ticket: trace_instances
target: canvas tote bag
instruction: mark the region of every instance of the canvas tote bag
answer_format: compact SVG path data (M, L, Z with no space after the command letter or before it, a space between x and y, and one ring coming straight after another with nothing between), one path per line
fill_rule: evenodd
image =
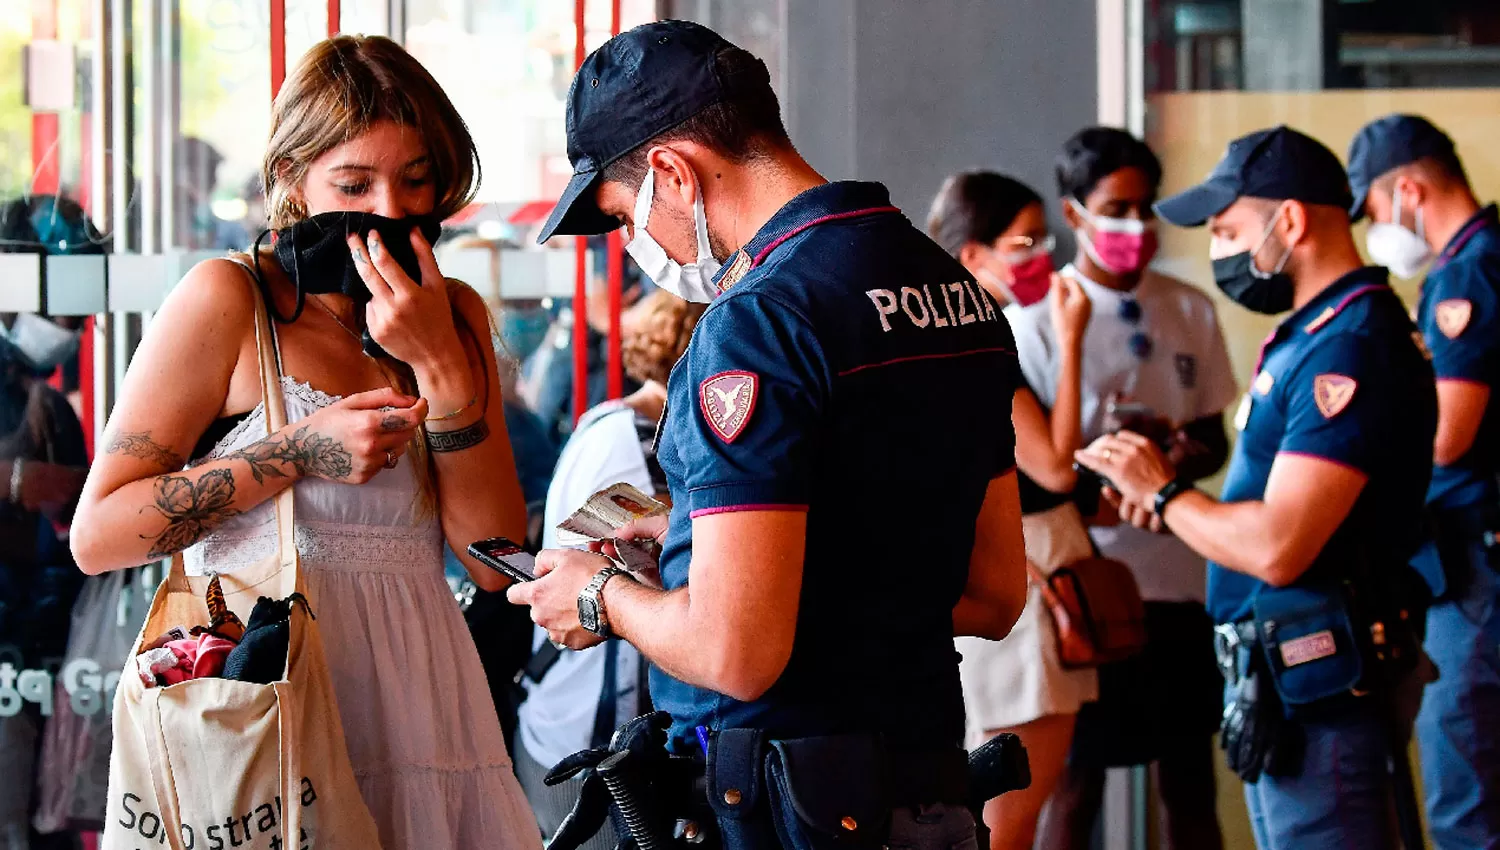
M164 846L177 850L324 850L328 848L379 849L378 832L354 778L317 622L298 605L291 618L289 648L283 680L266 685L206 677L164 687L144 688L133 664L143 645L174 626L208 625L207 577L187 577L180 555L160 587L119 682L114 703L108 806L101 850L138 850ZM259 564L219 576L229 607L246 623L258 597L284 598L295 592L308 593L294 540L292 486L275 497L279 550ZM286 424L274 334L257 288L255 328L268 435ZM309 597L313 614L318 600Z

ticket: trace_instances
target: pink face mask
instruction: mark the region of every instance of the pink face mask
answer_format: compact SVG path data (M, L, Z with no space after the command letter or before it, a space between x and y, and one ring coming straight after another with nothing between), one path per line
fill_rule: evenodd
M978 273L993 289L1002 293L1007 301L1026 307L1043 300L1049 292L1054 268L1050 253L1041 252L1020 263L1009 265L1013 280L1007 283L986 269L979 269Z
M1051 254L1041 253L1019 264L1011 266L1013 280L1010 286L1015 301L1024 307L1039 302L1047 296L1051 285L1051 276L1054 270Z
M1118 219L1094 215L1074 199L1068 198L1081 217L1093 227L1094 233L1092 239L1082 227L1076 233L1080 245L1094 263L1104 270L1114 274L1133 274L1141 271L1151 262L1159 246L1155 230L1147 222L1136 219Z

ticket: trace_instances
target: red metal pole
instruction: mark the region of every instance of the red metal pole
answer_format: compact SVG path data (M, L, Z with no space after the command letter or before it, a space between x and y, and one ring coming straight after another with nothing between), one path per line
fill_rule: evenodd
M274 101L284 80L286 72L285 28L286 14L286 0L270 0L269 29L271 88L271 94Z
M60 182L60 165L57 147L60 133L60 116L55 113L32 113L32 161L33 175L30 190L33 194L58 194ZM32 28L31 39L36 40L54 40L57 36L57 24L55 0L32 0Z
M607 382L608 380L608 398L615 399L623 396L623 371L621 317L622 304L623 268L622 243L620 233L617 229L606 237L609 313ZM619 35L621 26L621 0L611 0L611 36Z
M573 354L573 411L575 424L586 411L588 404L588 339L587 306L588 260L586 237L580 236L576 238L575 288L572 309L574 321L572 346ZM580 68L585 58L585 22L586 0L575 0L575 71Z
M341 26L341 0L328 0L327 7L327 25L328 37L332 38L339 34Z

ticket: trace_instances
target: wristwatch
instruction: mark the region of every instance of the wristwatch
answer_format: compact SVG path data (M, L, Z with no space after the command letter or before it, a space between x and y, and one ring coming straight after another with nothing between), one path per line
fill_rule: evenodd
M608 638L612 636L602 596L603 588L608 581L616 576L629 574L626 570L614 565L602 569L589 583L580 594L577 601L580 623L584 629L598 636Z
M1178 479L1166 483L1157 493L1153 502L1153 512L1159 517L1163 516L1165 508L1172 500L1193 488L1191 484Z

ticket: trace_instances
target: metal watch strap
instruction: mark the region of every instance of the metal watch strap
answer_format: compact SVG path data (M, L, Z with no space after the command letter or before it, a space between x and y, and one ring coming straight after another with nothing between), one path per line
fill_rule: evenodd
M596 613L596 624L598 628L588 630L602 637L613 637L603 599L602 592L604 587L610 579L620 575L628 575L627 571L617 566L612 565L603 569L591 579L579 596L580 620L582 620L582 609L586 600L593 605ZM585 623L584 628L589 629Z
M1153 501L1153 511L1158 517L1162 516L1167 505L1175 498L1192 489L1192 485L1179 479L1175 479L1162 487L1157 493Z

